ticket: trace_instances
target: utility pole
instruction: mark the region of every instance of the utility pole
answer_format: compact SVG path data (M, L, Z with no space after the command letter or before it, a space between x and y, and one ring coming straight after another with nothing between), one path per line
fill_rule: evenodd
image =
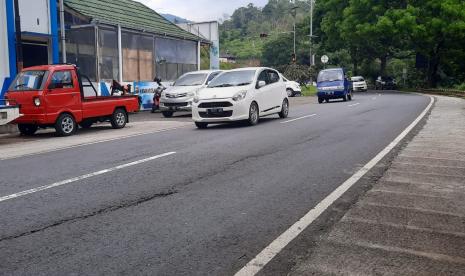
M62 62L66 64L67 63L66 52L66 45L65 26L65 18L64 5L64 1L62 0L59 1L60 17L60 28L61 32L60 32L62 48Z
M293 57L295 57L294 59L296 60L296 11L298 7L296 6L295 5L292 9L292 14L294 19L293 26ZM294 60L293 63L296 63Z
M16 50L16 54L17 70L18 74L23 68L23 49L22 45L21 28L21 21L19 11L19 5L18 0L14 0L15 23L15 30Z
M312 46L313 30L313 20L314 2L316 0L310 0L310 48L310 67L314 65Z

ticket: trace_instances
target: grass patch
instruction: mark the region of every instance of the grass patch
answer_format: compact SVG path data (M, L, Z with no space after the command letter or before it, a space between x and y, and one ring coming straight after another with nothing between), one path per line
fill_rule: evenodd
M317 88L313 86L309 85L310 86L303 86L301 87L302 91L302 96L308 97L311 96L316 96L317 92Z

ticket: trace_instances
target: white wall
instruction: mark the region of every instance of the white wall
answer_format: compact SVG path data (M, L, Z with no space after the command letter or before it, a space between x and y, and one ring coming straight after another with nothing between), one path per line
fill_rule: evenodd
M3 86L4 79L9 76L10 72L9 71L9 58L8 47L7 30L6 7L4 1L0 6L0 62L0 91Z
M32 32L36 33L51 34L50 25L49 0L19 0L19 9L21 20L21 28L22 32Z

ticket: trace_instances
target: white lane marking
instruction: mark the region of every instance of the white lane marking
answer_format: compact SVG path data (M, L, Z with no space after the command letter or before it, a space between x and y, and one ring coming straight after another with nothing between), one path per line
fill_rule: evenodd
M299 220L284 232L259 253L257 256L248 263L239 271L234 275L239 276L250 276L255 275L293 240L302 232L329 207L360 179L383 158L406 136L420 121L428 112L431 108L434 102L434 98L430 96L430 103L418 117L396 138L384 149L379 153L362 168L349 178Z
M372 97L372 100L376 100L376 97Z
M312 114L308 115L300 117L286 121L280 123L283 124L288 123L303 119L311 117L317 116L317 114Z
M93 177L133 166L147 162L164 157L175 154L177 152L170 152L158 155L136 161L124 164L110 168L98 171L80 176L68 179L51 184L38 187L13 194L1 197L0 198L0 202L20 197L41 191L47 190L53 188L69 184L75 182Z
M360 103L356 103L354 104L348 105L349 107L353 107L359 105L360 105Z
M0 161L7 160L15 159L25 157L43 154L46 153L50 153L58 151L65 150L97 144L101 143L108 142L125 139L132 138L145 135L158 133L185 128L188 126L186 125L187 126L182 126L163 129L158 130L154 131L150 131L132 134L111 138L96 141L83 143L81 144L73 145L61 147L57 147L54 149L50 149L36 152L32 153L22 154L22 155L7 157L0 157Z

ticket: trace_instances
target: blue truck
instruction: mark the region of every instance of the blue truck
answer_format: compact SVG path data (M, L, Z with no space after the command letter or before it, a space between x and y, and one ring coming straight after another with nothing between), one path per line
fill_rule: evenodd
M348 77L346 71L342 68L334 68L320 71L317 80L317 91L318 101L321 105L324 101L328 102L332 99L341 99L344 101L351 101L353 98L353 90L352 83Z

